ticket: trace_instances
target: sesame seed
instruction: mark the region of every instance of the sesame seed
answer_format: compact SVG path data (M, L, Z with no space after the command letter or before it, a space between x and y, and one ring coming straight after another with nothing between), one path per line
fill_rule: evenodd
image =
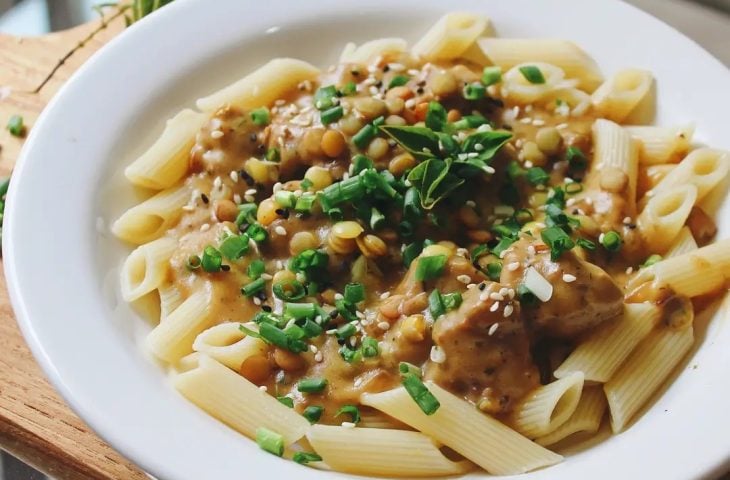
M456 249L456 255L462 257L467 258L469 254L467 249L461 247Z
M341 426L344 428L355 428L355 423L345 421L341 423Z
M632 223L632 221L631 217L627 216L628 217L624 217L623 222L624 224L628 224Z
M268 281L273 279L273 276L270 274L267 273L263 273L259 276L266 281Z
M397 63L389 63L388 66L389 69L394 72L401 72L405 70L406 70L406 68L403 64Z
M366 318L364 313L360 311L356 311L355 313L357 318L362 319Z
M252 189L249 189L244 192L246 196L247 195L255 195L257 192L258 191L254 188L250 188Z
M413 108L416 104L416 100L412 98L405 101L405 107L409 109Z
M524 124L528 124L532 123L533 120L531 118L527 117L520 119L520 122Z
M309 350L313 353L317 353L318 349L316 345L312 344L309 345Z
M222 184L222 181L220 177L218 176L214 179L213 186L216 188L221 188Z
M258 306L262 305L261 304L261 302L260 298L256 297L253 297L253 303Z
M369 87L369 93L372 95L376 95L379 91L377 87L373 85Z
M287 235L287 231L286 230L283 226L280 225L275 227L274 232L278 235L283 236Z
M234 193L233 198L234 203L239 204L240 204L242 199L240 195L239 194L235 194Z
M492 312L496 312L499 309L500 303L499 301L495 301L497 302L493 303L489 310Z
M529 255L535 255L536 253L535 247L533 245L529 245L527 248L527 251Z
M533 162L528 160L524 162L524 166L527 168L532 168L534 166Z
M200 230L201 232L205 232L209 230L210 229L210 225L211 224L205 223L201 225Z
M334 297L336 301L337 300L341 300L345 298L344 297L341 293L335 293Z
M502 250L504 251L500 252L499 257L501 259L503 259L507 254L508 250Z
M420 73L421 72L417 69L413 68L414 69L410 69L406 72L410 75L419 75Z
M484 150L484 146L480 143L478 143L474 145L474 150L478 152Z
M627 273L629 275L633 273L633 266L632 268L631 266L626 269L626 275Z
M185 205L181 208L185 211L192 211L196 208L192 205Z
M488 331L488 335L491 336L496 332L499 326L499 323L495 323L491 325Z
M357 338L355 336L351 336L349 340L349 344L353 347L355 347L357 343Z
M223 132L219 130L212 130L210 134L211 138L216 139L223 137Z
M244 195L244 200L245 200L250 203L254 202L255 201L255 197L251 195Z
M603 242L605 235L604 233L601 233L598 238L599 243L603 243Z
M461 274L463 275L459 275L455 278L460 282L465 284L469 284L471 282L471 278L469 275Z
M489 298L493 300L501 301L504 300L504 297L497 292L492 292L489 294Z
M382 300L384 300L388 298L391 294L392 293L385 291L387 292L384 292L378 297Z
M441 364L446 360L446 356L443 350L435 345L431 348L429 357L432 362Z
M483 302L489 299L489 292L488 292L485 291L480 294L479 300Z
M503 287L499 290L499 294L503 296L504 296L508 295L509 291L509 288L505 287Z
M508 317L511 316L514 310L514 307L511 305L506 305L504 309L503 314L504 317Z
M237 171L235 170L234 170L229 173L229 176L233 182L238 182L239 178L239 175Z
M513 288L509 288L507 294L511 300L512 299L515 297L515 290Z
M566 273L562 275L562 277L563 281L567 283L571 283L575 281L577 279L576 276Z
M545 121L540 119L534 119L532 122L533 125L536 126L541 126L545 125Z
M478 285L474 283L471 283L466 286L467 290L470 290L476 287Z
M489 174L494 174L496 171L493 167L489 166L485 166L481 169L485 172Z
M390 328L390 324L386 321L382 321L377 324L377 325L379 329L386 331Z
M268 389L266 385L262 385L258 387L260 391L265 392L267 392Z
M508 271L516 271L520 266L519 262L510 262L506 267Z
M556 126L557 129L563 129L568 128L569 125L566 123L561 123Z

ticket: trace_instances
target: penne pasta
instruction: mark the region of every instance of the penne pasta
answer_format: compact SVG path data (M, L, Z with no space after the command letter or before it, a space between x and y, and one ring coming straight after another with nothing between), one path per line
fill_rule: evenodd
M639 159L641 165L656 165L670 163L676 163L687 154L691 145L694 132L694 123L682 126L674 127L640 126L624 126L632 137L639 142Z
M238 371L244 360L253 355L266 353L267 346L261 339L245 335L238 327L242 324L235 322L225 322L212 327L198 334L193 344L193 350L210 357L232 369Z
M279 403L275 398L260 390L257 386L213 359L205 355L199 355L197 367L176 375L173 379L173 385L181 394L220 421L250 438L255 438L257 428L263 427L282 435L285 445L290 445L304 436L310 425L304 418L293 410Z
M584 376L586 382L606 383L620 367L636 346L658 323L660 316L660 308L647 303L626 304L624 308L624 314L613 321L602 326L578 346L563 362L554 373L555 378L564 378L577 372L581 372Z
M512 423L516 430L526 436L532 438L543 436L555 430L570 418L578 404L583 387L584 375L582 371L575 371L546 385L541 386L529 394L516 406L514 410Z
M502 90L502 96L520 104L529 104L553 98L556 91L561 91L574 85L569 81L564 80L564 72L559 68L550 64L538 62L530 62L516 65L503 75ZM533 67L539 69L545 81L541 83L533 83L526 78L520 69L525 67Z
M204 290L197 290L183 302L162 322L151 331L147 337L146 342L147 347L156 357L169 363L173 363L193 351L192 346L197 335L210 326L212 322L210 308L210 293Z
M178 244L176 238L164 237L138 247L126 258L121 270L121 289L124 300L130 302L136 300L159 287L167 278L169 261Z
M277 58L262 66L247 76L212 94L197 101L197 107L204 112L210 112L224 105L231 105L243 109L251 109L272 104L276 100L281 98L296 88L298 84L304 81L313 79L320 73L317 68L304 61L288 58Z
M154 144L141 156L125 169L125 175L130 182L141 187L159 190L170 188L181 180L188 171L190 152L195 142L195 136L198 131L208 119L208 115L187 109L182 111L167 121L164 131Z
M594 108L599 115L615 122L622 122L628 118L635 109L640 108L640 104L654 101L651 94L654 79L652 74L648 71L636 69L627 69L617 73L601 85L592 95Z
M425 416L403 387L377 394L364 394L360 403L370 406L398 419L441 442L493 474L502 475L522 473L560 462L562 457L537 445L500 422L478 411L474 406L450 393L431 382L426 382L427 387L440 403L440 407L432 416ZM464 429L463 425L469 425L469 429Z
M162 236L182 215L182 206L186 204L190 197L190 189L186 186L180 186L175 188L162 191L125 212L113 224L111 230L118 238L131 243L139 245L150 242Z
M647 244L652 245L652 249L659 253L663 253L669 249L684 225L697 198L697 188L691 184L677 186L672 190L663 191L651 197L637 219L637 226L642 237Z
M724 151L706 148L702 148L693 151L659 182L651 191L651 196L675 189L680 185L691 184L697 188L697 202L701 201L705 196L727 176L730 169L730 154Z
M458 58L482 35L490 28L490 22L487 17L479 14L457 12L448 14L440 18L418 42L410 49L414 55L430 61L445 60L450 60Z
M623 174L623 182L618 182L620 187L611 192L623 195L627 200L630 212L635 209L637 183L638 173L638 145L624 129L612 121L602 119L598 119L593 124L592 131L594 146L594 159L591 174L600 178L611 173L615 176Z
M539 444L545 446L550 446L571 436L577 433L593 434L597 432L601 425L607 404L606 398L602 388L600 386L584 387L579 403L574 412L568 420L555 430L548 434L535 440Z
M676 164L658 164L656 165L651 165L639 168L639 173L637 183L637 199L642 199L646 193L646 192L651 190L671 171L676 168Z
M307 432L306 436L314 449L323 459L325 463L336 471L364 475L407 477L415 476L428 477L463 474L473 469L473 464L467 461L456 462L448 459L440 450L434 440L418 432L378 428L348 428L337 426L313 425Z
M340 63L365 64L369 64L374 61L379 57L389 55L398 54L407 51L407 42L401 38L385 38L366 42L358 47L353 43L347 44L340 57Z
M489 62L500 67L506 71L518 65L533 62L547 63L560 68L568 79L574 79L578 81L577 85L582 91L593 92L603 80L599 67L589 55L574 43L566 40L552 39L520 39L498 38L482 38L477 41L478 46Z
M610 381L605 384L604 388L608 403L611 419L611 426L614 433L622 432L635 415L654 393L684 357L691 347L693 342L693 329L691 325L681 329L663 327L651 333L636 349Z
M172 282L165 282L158 287L160 308L161 312L159 320L164 321L184 300L182 293L177 285Z
M698 249L698 246L689 228L685 226L680 231L680 232L675 239L673 244L663 257L669 258L678 256Z

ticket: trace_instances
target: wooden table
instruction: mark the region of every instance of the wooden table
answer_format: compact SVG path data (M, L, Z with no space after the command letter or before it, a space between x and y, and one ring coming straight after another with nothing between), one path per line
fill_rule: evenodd
M145 474L103 442L74 414L46 380L21 335L9 303L4 277L0 272L0 447L56 479L82 480L127 480L148 479ZM124 20L118 11L110 10L103 18L70 30L40 37L23 39L0 34L0 175L5 178L11 171L23 142L7 133L5 126L11 114L21 114L31 129L40 112L71 74L100 47L124 29Z

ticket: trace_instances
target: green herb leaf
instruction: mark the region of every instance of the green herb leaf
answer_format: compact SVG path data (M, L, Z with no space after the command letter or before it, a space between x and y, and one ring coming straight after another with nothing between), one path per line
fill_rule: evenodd
M351 419L352 423L358 424L361 421L360 412L357 406L351 405L344 405L336 413L335 417L342 415L349 415Z
M409 77L404 75L395 75L391 80L388 85L388 89L391 89L400 86L406 85L409 80Z
M439 151L439 139L435 132L430 129L425 127L409 126L381 126L380 129L413 155L420 159L434 157Z
M422 207L428 210L432 209L436 204L447 196L454 190L463 184L465 180L449 172L451 162L433 158L422 162L412 169L408 176L408 181L418 189L420 193Z
M447 113L444 107L439 102L431 101L429 103L425 121L426 126L436 132L441 132L447 124Z

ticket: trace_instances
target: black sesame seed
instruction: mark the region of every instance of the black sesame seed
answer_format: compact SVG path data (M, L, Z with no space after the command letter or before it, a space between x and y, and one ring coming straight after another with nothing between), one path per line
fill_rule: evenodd
M255 182L253 178L244 170L240 170L239 173L239 178L243 179L246 183L247 185L252 186L256 183Z
M252 142L256 142L258 139L258 135L255 133L251 133L249 137L249 140Z
M379 81L375 83L375 85L377 88L381 88L383 86L383 82L381 81Z
M276 209L275 212L277 215L285 219L288 219L290 215L290 213L288 209L283 209L279 208L281 209Z
M358 70L354 70L354 69L350 71L351 75L355 76L359 76L360 75L360 71Z
M230 266L225 264L221 265L221 270L225 271L229 271L230 270Z
M207 195L203 193L201 194L201 198L203 202L203 203L207 204L209 203L209 199Z
M416 91L419 94L423 94L424 92L424 91L423 87L418 87Z
M383 72L388 72L390 69L389 65L387 64L382 68Z
M265 301L267 298L266 293L263 291L261 291L254 295L262 301Z
M486 284L484 283L480 283L478 288L479 288L480 291L482 291L486 288Z
M329 314L329 317L332 319L336 319L339 314L339 312L335 309L336 310L332 310Z
M262 305L262 310L266 312L270 312L272 311L272 307L268 305Z
M344 345L346 341L346 339L338 339L337 342L340 345Z
M426 81L424 80L421 81L417 83L419 84L416 84L420 87L424 87L426 85Z

